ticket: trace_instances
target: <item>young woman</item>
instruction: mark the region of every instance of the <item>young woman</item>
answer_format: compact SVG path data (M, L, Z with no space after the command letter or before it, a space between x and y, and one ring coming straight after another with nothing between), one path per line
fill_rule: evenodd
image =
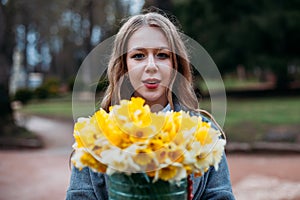
M157 13L150 12L150 13L133 16L123 25L116 36L111 56L108 67L108 73L109 85L101 105L104 109L108 111L109 106L117 104L122 99L128 99L133 96L144 98L153 111L166 110L173 110L177 111L184 110L188 110L197 114L198 104L197 99L192 88L192 74L186 48L177 29L169 19ZM192 175L193 184L193 191L194 199L234 199L231 186L227 162L225 153L217 171L212 167L202 176L195 179ZM85 168L80 171L73 166L70 184L67 193L67 199L93 199L104 200L108 199L106 182L106 178L104 174L92 172L89 168Z

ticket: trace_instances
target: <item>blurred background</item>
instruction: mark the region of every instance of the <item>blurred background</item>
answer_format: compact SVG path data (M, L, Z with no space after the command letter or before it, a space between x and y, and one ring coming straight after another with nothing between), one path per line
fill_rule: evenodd
M131 15L140 13L142 9L155 6L171 16L182 32L195 40L205 48L218 67L225 85L227 100L227 114L224 128L228 140L227 151L234 189L237 199L300 199L300 176L296 168L300 166L300 32L300 0L264 0L260 1L240 0L167 0L163 1L153 0L51 0L0 0L0 178L0 200L13 199L64 199L70 173L68 160L71 152L73 123L72 108L72 90L78 69L87 55L100 43L116 33L123 19ZM202 108L210 110L210 99L208 90L200 74L195 73L195 89ZM102 77L97 85L97 96L100 100L107 85L106 77ZM274 190L274 196L270 196L270 189Z

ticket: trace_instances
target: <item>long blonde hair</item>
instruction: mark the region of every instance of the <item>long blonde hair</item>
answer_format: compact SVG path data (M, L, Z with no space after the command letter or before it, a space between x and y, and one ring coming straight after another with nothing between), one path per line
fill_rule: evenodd
M122 99L129 99L133 89L127 76L128 68L127 70L126 58L127 46L129 38L133 35L133 33L143 26L158 27L166 37L170 46L171 56L174 70L176 73L171 81L166 93L168 101L172 109L174 109L174 97L178 100L180 104L191 110L196 110L198 107L198 102L193 90L192 83L192 72L186 48L177 28L167 17L155 12L148 12L150 13L135 15L127 20L120 29L115 38L112 51L108 65L107 75L108 75L109 84L102 101L101 106L103 109L108 110L110 106L118 103ZM185 81L180 81L179 77L184 77ZM181 73L179 76L177 72Z

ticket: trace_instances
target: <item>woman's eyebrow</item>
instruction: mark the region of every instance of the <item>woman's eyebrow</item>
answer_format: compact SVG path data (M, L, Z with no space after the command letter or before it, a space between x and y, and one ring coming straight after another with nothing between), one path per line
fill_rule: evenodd
M128 52L137 51L144 51L148 49L159 50L166 50L170 51L169 47L163 47L165 46L161 47L135 47L129 50L128 51Z

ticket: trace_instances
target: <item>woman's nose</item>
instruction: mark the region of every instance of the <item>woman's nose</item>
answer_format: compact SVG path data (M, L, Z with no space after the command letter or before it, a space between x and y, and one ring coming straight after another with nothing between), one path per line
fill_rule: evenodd
M156 72L158 68L157 67L154 56L153 55L149 55L148 57L146 69L146 72Z

